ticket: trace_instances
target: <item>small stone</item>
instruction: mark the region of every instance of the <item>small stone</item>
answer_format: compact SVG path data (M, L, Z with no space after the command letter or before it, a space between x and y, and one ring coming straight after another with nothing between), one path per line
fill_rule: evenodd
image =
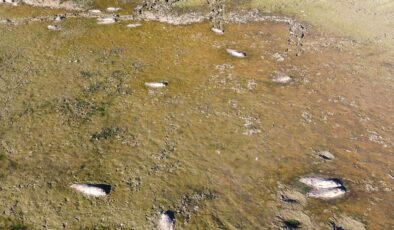
M49 25L47 26L48 30L57 31L63 30L62 29L60 26L56 25Z
M117 19L114 17L107 17L105 18L98 18L97 20L97 24L103 25L112 24L117 22Z
M96 9L92 9L92 10L87 11L92 14L101 14L101 10Z
M326 160L333 160L335 157L333 154L328 151L319 151L318 154L319 156Z
M109 12L115 12L121 10L121 8L117 7L108 7L106 10Z
M63 15L57 15L54 17L54 21L58 22L64 20L66 17Z
M221 29L213 27L211 30L215 33L219 35L223 35L224 33L225 32Z
M70 186L70 187L77 191L82 193L88 196L98 197L105 196L109 195L111 191L111 186L106 184L74 184Z
M168 86L168 82L166 81L161 81L159 82L146 82L145 85L146 87L153 88L163 88Z
M127 28L136 28L142 26L142 24L138 23L134 23L136 24L129 24L128 23Z
M244 58L248 55L245 52L232 49L226 49L227 53L231 55L232 56L240 58Z
M276 72L273 77L272 80L275 83L282 84L286 84L290 82L291 80L292 82L292 78L286 74L282 72Z

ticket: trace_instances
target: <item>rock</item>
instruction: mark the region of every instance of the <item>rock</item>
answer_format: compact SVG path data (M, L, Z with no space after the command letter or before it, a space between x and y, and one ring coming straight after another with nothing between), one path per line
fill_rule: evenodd
M9 19L0 19L0 24L6 24L11 23L13 22Z
M225 34L224 33L224 31L220 29L213 27L211 30L215 33L221 35Z
M307 202L305 197L302 193L295 191L286 189L286 190L281 191L278 193L279 199L283 202L288 205L295 206L299 205L300 206L305 206Z
M93 9L88 11L90 14L101 14L101 10L96 9Z
M145 85L146 87L153 88L163 88L168 86L168 82L166 81L161 81L159 82L146 82Z
M175 214L173 211L167 210L169 211L162 212L159 217L159 219L157 225L157 230L175 230L175 222L176 224Z
M305 184L313 188L320 189L335 188L343 186L341 181L338 179L328 179L317 177L304 177L299 180L300 182Z
M291 80L292 82L292 78L286 74L282 72L276 72L272 80L275 83L282 84L286 84L290 82Z
M112 24L117 22L117 19L114 17L106 17L104 18L98 18L97 20L97 24L103 25Z
M226 49L227 53L231 55L232 56L240 58L245 58L247 56L245 52L232 49Z
M109 195L111 191L111 186L106 184L74 184L70 186L70 187L77 191L82 193L88 196L98 197L105 196Z
M57 15L53 18L55 19L53 20L58 22L64 20L66 18L65 15Z
M331 223L332 226L334 230L364 230L366 229L363 223L360 222L352 218L345 215L342 215L342 216L338 218L334 218L334 219Z
M278 215L278 218L280 222L278 224L279 226L280 224L283 229L306 229L304 230L314 229L310 217L301 211L286 210L282 210Z
M325 199L329 199L338 198L344 195L345 195L346 191L344 187L338 187L338 188L320 189L314 189L308 193L308 195L309 197Z
M108 7L106 10L109 12L116 12L122 9L118 7Z
M142 24L138 23L134 23L136 24L129 24L128 23L127 28L136 28L142 26Z
M47 26L48 30L58 31L63 29L59 26L57 25L56 25L49 25Z
M329 160L333 160L335 157L333 154L328 151L319 151L317 154L324 159Z
M317 177L305 177L298 180L302 183L312 188L312 190L306 194L310 197L325 199L329 199L338 198L346 194L346 189L341 180L334 178L329 178L329 179Z

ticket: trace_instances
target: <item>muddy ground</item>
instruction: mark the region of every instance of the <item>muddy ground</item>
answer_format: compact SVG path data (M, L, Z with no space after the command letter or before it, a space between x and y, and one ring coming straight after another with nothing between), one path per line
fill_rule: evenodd
M389 29L392 24L393 4L389 1L333 1L329 4L303 0L296 4L291 1L241 1L228 5L228 12L254 8L292 18L306 27L302 40L291 40L290 24L279 22L226 23L224 36L212 33L210 21L180 26L148 21L137 21L143 26L131 29L125 25L138 22L123 20L111 25L98 25L96 18L72 17L56 23L51 19L55 14L71 13L63 9L34 8L30 6L0 5L0 124L0 227L7 229L156 229L160 212L171 210L175 213L177 229L358 229L389 229L393 226L394 146L394 77L393 31ZM299 178L310 175L340 178L348 190L344 197L328 200L307 197L308 189L298 182ZM84 196L69 187L75 183L104 183L113 186L109 196L98 198ZM196 11L210 13L202 1L182 1L175 4L170 12L177 14ZM120 15L135 13L136 2L124 1ZM145 82L168 81L168 87L160 89L146 88ZM226 53L227 48L242 50L248 55L240 60ZM105 9L110 3L96 0L83 7ZM272 81L280 72L292 78L283 85ZM319 156L321 150L328 151L336 157L330 161ZM62 29L54 32L47 29L49 24L58 24ZM43 20L33 21L31 16L43 16Z

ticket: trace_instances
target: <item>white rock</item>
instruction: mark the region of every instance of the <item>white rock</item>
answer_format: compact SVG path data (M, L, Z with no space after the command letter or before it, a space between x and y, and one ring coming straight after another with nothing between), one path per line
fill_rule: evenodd
M316 177L304 177L299 180L300 182L305 184L313 188L318 189L325 189L341 187L343 186L341 182L339 180L335 179L328 179Z
M304 177L306 178L301 178L299 181L303 183L312 188L312 190L306 194L310 197L325 199L330 199L337 198L342 196L346 193L346 189L343 184L339 179L328 179L316 177Z
M56 25L49 25L47 26L48 30L58 31L62 29L60 26Z
M227 53L228 53L232 56L240 58L244 58L246 57L246 53L242 51L238 51L233 49L226 49Z
M145 85L146 87L153 88L163 88L167 86L168 86L168 82L162 81L164 82L146 82Z
M105 191L104 186L88 184L74 184L70 186L70 187L77 191L82 193L88 196L99 197L108 195L110 191L110 187L111 186L105 185L109 187L109 190Z
M101 14L101 10L96 9L92 9L92 10L87 11L92 14Z
M285 84L291 81L292 79L291 77L286 74L285 74L281 72L277 72L273 78L272 80L274 83Z
M327 199L331 199L340 197L344 195L345 195L346 191L344 188L345 187L340 187L336 188L320 189L314 189L307 193L309 194L306 194L310 197L316 198Z
M161 213L158 221L157 230L175 230L175 220L173 215L172 213L172 217L168 211L167 212Z
M211 30L215 33L221 35L225 34L224 33L224 31L220 29L213 27Z
M112 17L108 17L104 18L98 18L97 21L98 24L103 25L112 24L116 22L117 21L116 18Z
M142 24L138 23L134 23L136 24L129 24L128 23L127 28L136 28L142 26Z
M115 7L108 7L106 10L109 12L115 12L121 10L121 8Z
M335 157L333 154L328 151L321 151L317 153L319 154L318 155L323 158L327 160L333 160Z
M54 21L58 21L57 22L64 20L62 19L65 19L65 16L63 15L56 15L56 18L55 16Z

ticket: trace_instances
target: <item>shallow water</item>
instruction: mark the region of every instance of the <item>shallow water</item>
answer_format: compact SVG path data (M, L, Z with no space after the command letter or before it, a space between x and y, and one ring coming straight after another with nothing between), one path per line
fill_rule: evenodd
M288 44L288 27L282 24L260 23L227 26L225 35L219 36L211 32L208 24L175 27L165 24L146 22L132 30L126 28L127 22L101 26L93 19L70 19L62 22L63 31L48 31L46 22L15 26L0 25L0 101L1 159L0 212L12 222L19 222L35 228L117 227L141 229L153 228L161 211L174 210L177 220L177 228L194 229L220 228L229 229L257 229L276 228L277 213L283 209L277 194L282 185L306 193L305 188L296 181L304 175L325 175L342 179L350 192L345 197L332 201L309 199L304 210L316 228L328 228L330 218L343 213L361 220L370 229L387 229L392 225L393 153L393 75L393 57L378 48L333 38L325 38L311 32L304 42L305 52L299 57L291 50L281 63L275 59L275 53L285 54ZM109 183L113 189L110 196L102 199L86 198L68 188L73 183ZM284 85L272 83L276 70L290 75L293 81ZM316 156L315 151L327 149L335 155L335 160L328 162ZM248 57L239 60L227 54L227 48L245 51ZM160 89L147 89L144 83L168 81L168 87Z

